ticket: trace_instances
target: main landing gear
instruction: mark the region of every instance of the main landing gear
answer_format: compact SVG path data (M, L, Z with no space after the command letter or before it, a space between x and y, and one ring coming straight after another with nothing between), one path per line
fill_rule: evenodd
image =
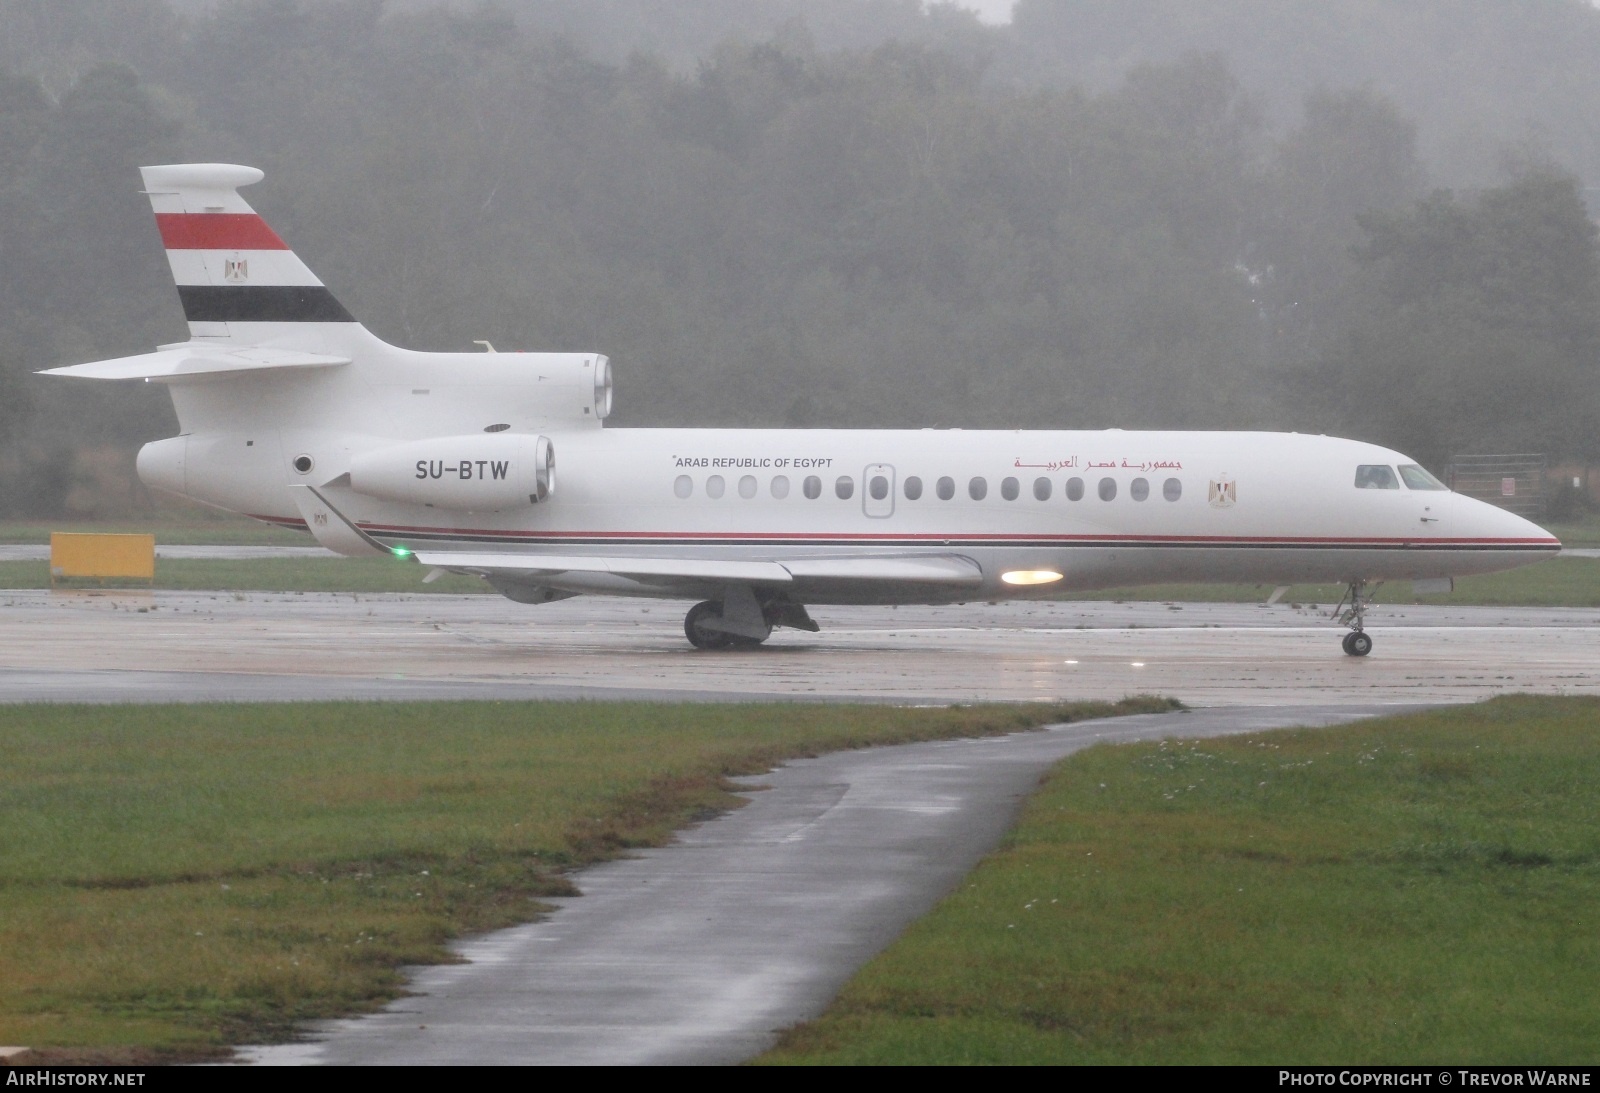
M1348 591L1336 609L1336 613L1343 607L1343 612L1339 617L1339 622L1350 627L1351 631L1342 640L1343 651L1349 656L1364 657L1372 651L1373 640L1364 630L1364 620L1365 612L1370 603L1366 581L1358 580L1350 583Z
M726 591L721 601L711 600L700 602L690 609L684 620L685 636L695 648L708 650L738 648L753 649L766 641L775 626L784 626L816 632L821 628L809 617L803 605L780 599L760 600L749 586L733 586Z
M722 604L715 601L703 601L693 606L686 615L684 623L685 634L689 642L697 649L723 649L737 646L754 647L765 641L765 636L757 637L733 634L720 628L722 617ZM767 631L770 636L770 626Z

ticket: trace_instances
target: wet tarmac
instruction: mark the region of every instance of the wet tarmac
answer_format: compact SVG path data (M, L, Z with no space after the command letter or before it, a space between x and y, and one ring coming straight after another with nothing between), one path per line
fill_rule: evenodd
M854 700L920 703L1118 698L1131 693L1161 693L1195 705L1461 702L1510 691L1600 694L1600 608L1378 607L1368 618L1376 649L1368 658L1345 657L1327 605L1096 603L971 605L933 608L818 608L821 634L781 630L761 649L713 652L692 650L682 635L682 603L579 598L531 608L492 596L0 591L0 701L142 701L520 698L618 698L684 700Z

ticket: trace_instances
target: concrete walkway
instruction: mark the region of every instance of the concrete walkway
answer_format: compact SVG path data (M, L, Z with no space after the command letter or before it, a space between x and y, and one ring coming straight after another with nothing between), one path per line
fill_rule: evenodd
M470 963L419 969L410 996L371 1017L327 1023L312 1030L313 1043L244 1050L246 1059L266 1064L727 1064L747 1059L773 1044L777 1031L818 1014L857 968L954 887L1013 823L1018 807L1054 761L1095 742L1212 736L1299 725L1324 725L1401 710L1395 706L1327 706L1223 708L1105 720L992 739L924 744L842 753L794 763L751 782L771 787L751 794L749 806L686 832L676 845L585 871L574 878L585 895L564 901L548 920L462 943L457 950Z

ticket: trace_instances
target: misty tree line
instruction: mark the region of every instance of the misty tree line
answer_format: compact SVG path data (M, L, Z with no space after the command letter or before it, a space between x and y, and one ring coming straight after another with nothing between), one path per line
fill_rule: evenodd
M36 367L134 353L187 336L136 167L181 158L250 162L269 176L246 195L356 315L383 338L417 348L592 349L611 355L619 375L618 423L672 425L1289 428L1342 433L1394 445L1437 467L1453 452L1517 449L1600 457L1600 265L1577 179L1524 148L1498 184L1459 193L1431 190L1414 123L1374 90L1312 89L1280 128L1219 53L1135 66L1104 90L1000 85L959 17L928 25L950 38L831 49L794 21L766 40L723 40L689 70L651 54L607 60L518 16L518 5L443 7L355 0L240 0L194 16L156 0L128 0L114 42L77 2L28 7L22 26L46 50L72 43L71 77L0 72L0 513L109 510L127 501L130 451L175 427L160 389L33 378ZM0 3L0 41L8 27L25 5Z

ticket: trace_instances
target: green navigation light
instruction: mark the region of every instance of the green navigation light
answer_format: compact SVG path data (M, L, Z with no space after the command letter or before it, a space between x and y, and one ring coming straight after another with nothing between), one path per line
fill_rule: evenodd
M411 556L413 552L403 546L396 546L391 548L393 555L399 558L405 558Z

